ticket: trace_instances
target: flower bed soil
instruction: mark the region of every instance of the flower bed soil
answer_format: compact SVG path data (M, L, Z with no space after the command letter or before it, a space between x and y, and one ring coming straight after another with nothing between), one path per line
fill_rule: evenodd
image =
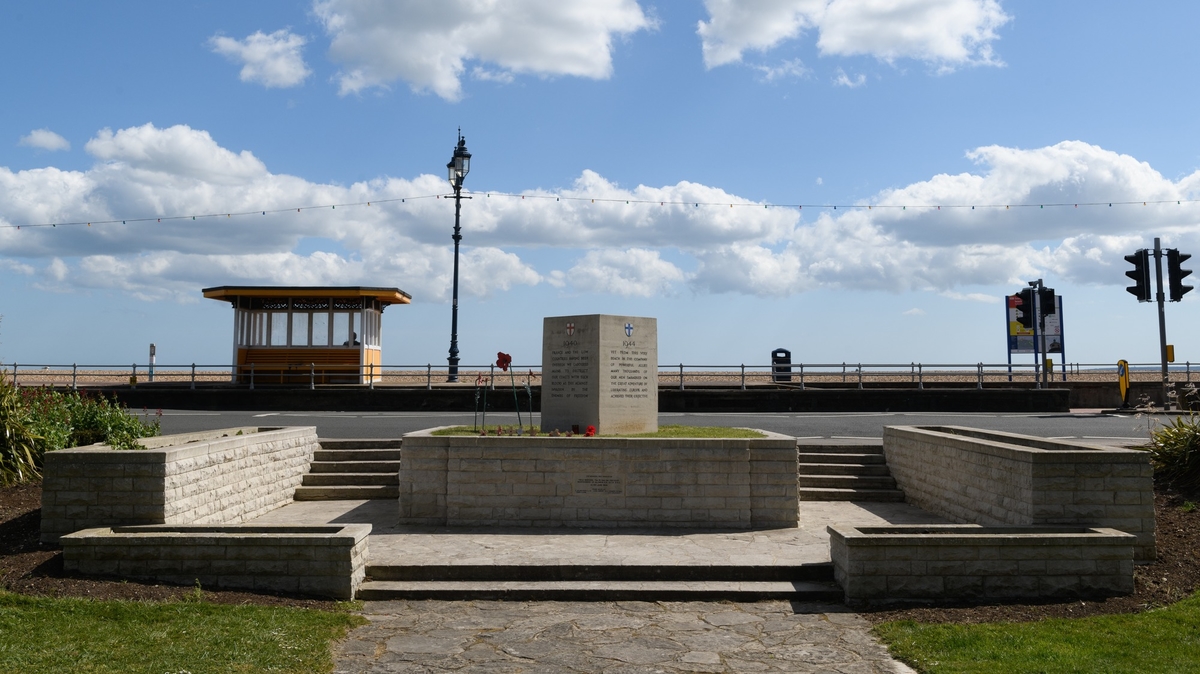
M862 611L871 622L906 619L922 622L946 622L967 623L1034 620L1053 617L1075 617L1120 613L1135 613L1175 602L1200 589L1200 494L1185 496L1160 487L1156 493L1157 544L1158 560L1135 568L1136 591L1132 595L1097 601L1050 601L1038 603L1005 603L985 605L894 605ZM24 595L93 597L99 599L152 600L177 600L194 595L195 588L115 579L86 578L63 573L60 548L39 543L40 505L40 484L0 488L0 588ZM335 602L282 595L202 589L205 599L214 603L279 605L331 609ZM1198 505L1185 512L1184 504L1190 502Z

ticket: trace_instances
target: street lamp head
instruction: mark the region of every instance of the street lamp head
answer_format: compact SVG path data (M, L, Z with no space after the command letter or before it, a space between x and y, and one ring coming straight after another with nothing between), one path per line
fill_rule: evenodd
M464 179L469 172L471 155L467 150L465 140L460 131L457 145L453 153L452 159L447 165L448 179L456 190L461 188Z

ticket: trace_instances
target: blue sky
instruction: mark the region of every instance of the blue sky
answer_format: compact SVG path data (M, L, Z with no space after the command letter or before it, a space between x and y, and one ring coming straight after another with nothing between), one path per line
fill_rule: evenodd
M1157 360L1157 312L1126 293L1123 256L1161 236L1165 245L1200 254L1200 126L1196 121L1197 4L1184 2L924 0L467 1L322 0L315 2L7 3L0 7L0 202L0 361L144 363L148 343L157 343L160 363L227 362L232 322L228 306L200 298L201 287L232 284L400 286L415 302L384 314L384 362L444 364L449 338L452 202L418 197L448 193L444 172L460 125L474 158L466 186L460 338L463 363L488 363L499 349L536 363L543 315L615 313L658 317L661 363L763 363L777 346L808 362L1004 362L1003 296L1040 277L1063 294L1067 359L1091 363ZM1168 334L1179 360L1200 359L1199 292L1167 310ZM67 227L31 225L281 209L376 200L385 204L240 217ZM1143 202L1160 204L1039 208L1038 203Z

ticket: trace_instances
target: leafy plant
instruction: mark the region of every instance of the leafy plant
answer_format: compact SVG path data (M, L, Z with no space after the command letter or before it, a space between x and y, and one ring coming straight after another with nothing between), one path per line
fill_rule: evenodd
M75 391L62 393L47 388L17 387L0 377L0 424L3 428L3 435L0 439L0 484L9 485L31 481L40 478L44 452L101 442L117 449L138 449L138 438L160 434L160 419L144 421L132 415L120 404L102 396L81 395Z
M1179 416L1172 422L1163 425L1152 433L1148 447L1157 475L1178 489L1185 491L1194 491L1200 489L1200 419L1195 414L1187 417Z
M42 461L42 440L27 421L27 414L19 393L13 385L0 376L0 426L3 434L0 438L0 485L7 486L39 479Z

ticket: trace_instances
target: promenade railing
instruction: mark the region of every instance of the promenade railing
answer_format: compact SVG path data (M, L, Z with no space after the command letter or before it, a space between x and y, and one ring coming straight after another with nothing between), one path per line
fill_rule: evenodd
M146 385L199 387L228 386L312 388L398 386L428 388L475 386L541 385L541 364L514 364L508 374L491 365L459 365L458 383L447 383L447 365L421 364L391 364L363 366L358 376L340 364L335 372L325 371L319 363L296 363L282 371L277 363L255 370L255 364L160 364L138 363L119 365L17 363L0 364L0 375L17 385L77 388ZM751 388L768 386L798 388L835 386L861 388L946 386L977 387L1015 383L1033 387L1048 374L1051 383L1088 381L1116 382L1116 364L1071 363L1047 373L1032 364L983 363L867 363L846 361L830 363L752 364L658 364L658 386L683 389L700 387ZM1159 363L1134 363L1129 365L1131 381L1158 382L1162 376ZM1194 380L1190 361L1169 366L1170 382L1186 384Z

